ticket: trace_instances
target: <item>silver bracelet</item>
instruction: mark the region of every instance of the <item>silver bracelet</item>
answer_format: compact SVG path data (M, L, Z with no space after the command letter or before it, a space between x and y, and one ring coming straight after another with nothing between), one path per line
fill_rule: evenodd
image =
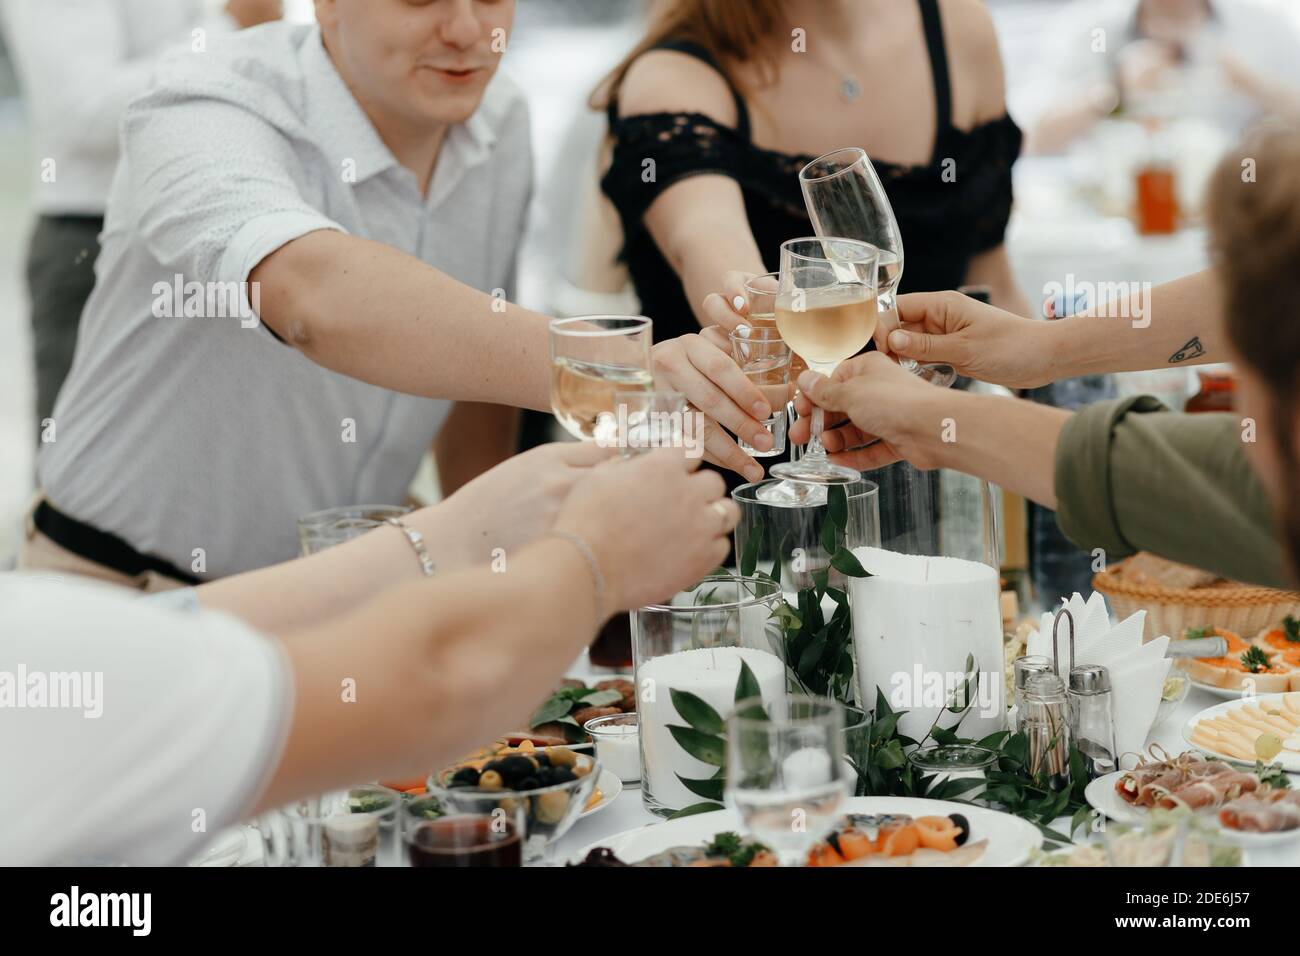
M401 531L413 548L421 565L423 573L426 577L434 576L435 565L426 548L423 535L418 531L410 527L397 517L386 517L385 522Z
M596 616L598 622L604 623L604 596L605 586L603 574L592 550L585 540L580 536L571 532L560 530L551 530L542 537L552 537L567 541L574 545L587 563L593 579Z

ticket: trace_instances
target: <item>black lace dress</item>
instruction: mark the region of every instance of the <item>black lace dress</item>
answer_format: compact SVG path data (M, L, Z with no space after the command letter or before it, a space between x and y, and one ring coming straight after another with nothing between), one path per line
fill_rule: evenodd
M680 280L644 226L644 213L659 194L674 183L692 175L721 174L735 179L742 189L749 223L768 270L777 270L781 242L813 233L798 182L798 172L815 156L787 154L757 147L751 140L748 109L739 92L733 89L738 119L736 128L726 127L699 113L658 113L618 118L616 102L608 107L613 145L611 163L600 185L619 212L626 242L622 254L646 315L654 319L656 341L699 330ZM936 93L938 124L931 162L920 167L874 162L897 218L907 254L901 292L953 289L963 284L971 258L1002 243L1012 203L1011 168L1021 149L1021 132L1009 115L965 131L953 127L947 59L937 0L920 0ZM658 46L697 57L717 68L704 49L688 41L673 41ZM654 160L654 182L643 181L646 159Z

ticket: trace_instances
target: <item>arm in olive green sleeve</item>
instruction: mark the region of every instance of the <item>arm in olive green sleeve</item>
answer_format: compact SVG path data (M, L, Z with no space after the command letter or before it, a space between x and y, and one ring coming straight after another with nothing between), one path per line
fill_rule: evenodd
M1271 506L1246 458L1241 423L1232 415L1171 413L1149 396L1101 403L1082 409L1066 423L1057 445L1055 482L1058 522L1067 536L1084 550L1102 549L1109 563L1141 550L1219 573L1230 579L1276 587L1290 586Z

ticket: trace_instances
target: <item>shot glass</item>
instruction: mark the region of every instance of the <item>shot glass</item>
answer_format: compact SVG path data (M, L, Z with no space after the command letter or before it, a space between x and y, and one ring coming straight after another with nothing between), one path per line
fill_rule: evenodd
M743 451L756 458L780 456L786 451L787 413L786 404L791 374L792 352L775 327L752 325L739 327L729 335L733 357L752 383L761 390L773 409L773 415L763 423L773 438L773 447L766 451L757 450L742 440L737 441Z

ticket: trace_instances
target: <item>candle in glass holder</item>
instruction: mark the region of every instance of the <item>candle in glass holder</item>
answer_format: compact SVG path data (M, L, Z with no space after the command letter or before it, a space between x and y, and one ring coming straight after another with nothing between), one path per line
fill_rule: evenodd
M873 702L878 687L895 710L907 710L897 729L919 742L942 712L954 689L961 686L968 655L973 656L980 680L975 700L960 725L960 736L978 738L1005 728L1003 660L998 571L981 562L957 558L903 554L876 548L855 548L853 552L870 577L852 579L851 592L854 614L854 640L862 701ZM951 727L958 717L954 714L940 721L942 727Z
M673 738L668 725L689 726L672 703L670 690L690 692L709 704L724 721L734 709L736 687L742 660L747 664L757 680L764 701L775 700L786 692L785 663L775 655L760 649L725 646L713 648L698 648L659 656L641 664L636 675L640 694L639 711L643 791L649 805L665 808L670 812L701 802L703 798L689 790L678 778L707 779L713 777L719 768L694 758Z

